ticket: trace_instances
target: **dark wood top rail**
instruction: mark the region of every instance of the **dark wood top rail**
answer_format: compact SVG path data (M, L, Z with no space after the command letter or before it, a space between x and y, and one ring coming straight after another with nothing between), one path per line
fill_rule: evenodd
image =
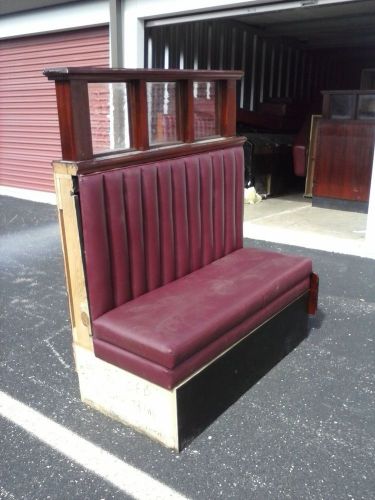
M43 74L50 80L55 80L63 160L76 162L80 171L84 171L110 164L115 165L123 161L131 163L129 158L160 159L203 151L207 151L207 143L211 144L212 149L218 149L218 139L236 137L236 81L244 75L241 71L172 70L80 68L47 68ZM124 96L116 110L116 100L113 100L111 114L112 126L126 122L129 128L129 147L125 149L118 146L95 155L93 146L92 127L90 115L89 84L116 83L126 83L126 97L127 117L124 111ZM173 114L158 112L158 119L162 119L163 132L172 123L175 138L155 143L149 136L150 121L156 114L149 116L148 95L149 83L173 85ZM202 85L205 81L210 88L210 110L204 109L204 97L199 100L196 95L197 85ZM135 153L139 152L148 152L143 156ZM212 133L204 130L205 125ZM165 102L169 103L169 93ZM122 123L118 117L122 115Z
M99 156L93 159L75 162L78 174L86 174L101 171L113 170L118 168L135 166L151 162L155 162L167 159L178 158L185 156L229 148L237 146L242 146L246 139L245 137L232 137L228 138L220 138L197 142L196 143L154 148L146 151L129 151L117 154Z
M113 82L118 81L125 82L135 80L145 80L151 82L159 82L185 80L203 81L230 80L239 80L243 75L242 71L201 70L152 69L115 69L86 67L67 67L65 68L52 68L44 70L43 74L50 80L84 80L92 82Z

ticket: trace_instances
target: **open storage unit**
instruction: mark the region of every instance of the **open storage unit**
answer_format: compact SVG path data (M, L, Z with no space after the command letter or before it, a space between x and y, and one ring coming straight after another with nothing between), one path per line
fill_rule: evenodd
M186 17L151 20L146 23L145 63L150 68L241 69L244 73L243 79L237 83L237 132L248 137L247 182L251 180L264 195L285 194L293 185L310 197L315 173L309 167L321 162L321 148L314 151L316 143L310 140L310 136L319 138L320 121L311 117L322 115L322 91L359 90L362 86L368 90L373 89L373 74L375 66L375 4L371 0L338 2L281 2L257 8L240 8ZM366 186L359 200L365 204L343 204L347 209L362 210L368 201L370 184L368 176L361 182ZM369 143L365 154L372 160L374 146ZM345 194L340 194L343 200L348 201ZM305 188L303 183L307 173L307 180ZM310 129L314 120L314 130Z

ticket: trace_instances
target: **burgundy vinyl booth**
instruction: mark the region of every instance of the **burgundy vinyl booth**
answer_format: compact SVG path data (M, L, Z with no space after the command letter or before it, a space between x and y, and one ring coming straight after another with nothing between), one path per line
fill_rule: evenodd
M243 151L240 146L185 157L79 176L79 184L87 284L92 322L95 355L167 389L173 388L304 293L309 290L312 265L308 259L243 247L242 221L243 213Z

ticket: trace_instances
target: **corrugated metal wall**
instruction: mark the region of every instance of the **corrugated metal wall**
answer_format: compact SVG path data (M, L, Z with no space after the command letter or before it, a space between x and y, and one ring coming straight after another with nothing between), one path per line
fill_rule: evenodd
M200 22L154 27L146 29L145 60L149 68L224 69L242 69L245 74L243 80L239 82L237 95L239 107L252 111L257 110L257 105L271 98L289 98L300 101L310 102L319 96L319 91L324 88L332 88L341 72L335 54L318 54L305 49L291 40L263 36L252 28L241 23L232 21L204 21Z
M49 82L42 74L43 68L61 66L84 66L89 65L109 67L109 42L108 27L102 27L0 41L0 185L48 191L53 191L51 160L61 158L61 153L54 82Z

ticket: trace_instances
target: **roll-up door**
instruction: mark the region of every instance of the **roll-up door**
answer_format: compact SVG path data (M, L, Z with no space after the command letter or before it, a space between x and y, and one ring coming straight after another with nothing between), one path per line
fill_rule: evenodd
M51 160L61 158L61 152L54 82L49 82L42 74L43 69L49 67L76 66L92 66L109 67L109 42L108 27L100 27L0 41L0 185L46 191L53 191Z

